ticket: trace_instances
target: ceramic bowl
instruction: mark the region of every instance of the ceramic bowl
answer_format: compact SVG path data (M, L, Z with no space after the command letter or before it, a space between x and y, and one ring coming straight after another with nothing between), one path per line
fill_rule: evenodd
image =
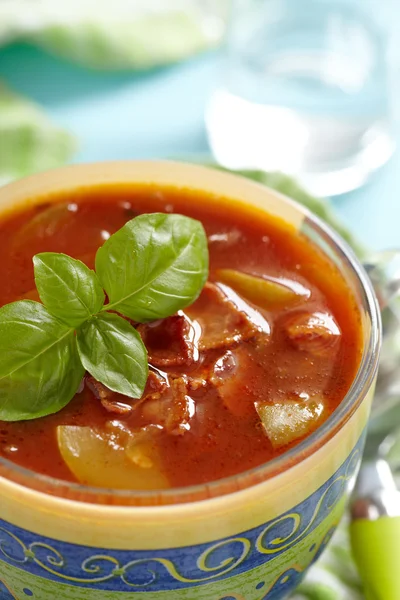
M368 279L357 260L341 239L299 205L265 187L233 175L202 167L169 162L147 161L72 166L27 178L0 189L0 213L8 211L53 192L95 185L125 184L141 182L205 190L217 198L228 197L281 217L308 236L336 261L354 292L361 311L365 343L361 365L351 388L339 408L318 430L295 448L268 464L238 476L203 486L154 494L138 494L95 490L37 475L0 459L0 599L74 600L281 600L292 592L327 545L342 515L360 460L376 374L380 340L380 322L375 297ZM103 504L106 497L111 505Z

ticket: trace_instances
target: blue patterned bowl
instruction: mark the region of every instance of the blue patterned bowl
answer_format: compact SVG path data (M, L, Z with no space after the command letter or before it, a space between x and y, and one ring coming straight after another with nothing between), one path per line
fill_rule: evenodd
M31 177L3 188L0 192L0 210L4 211L50 192L96 184L146 182L194 188L233 198L283 218L297 229L308 235L337 261L358 298L363 317L365 348L361 366L351 389L339 408L320 429L294 449L269 464L223 481L188 489L167 491L157 495L96 490L47 478L17 467L4 459L0 459L0 600L32 598L36 600L192 600L281 600L291 593L327 545L343 512L361 457L364 433L371 404L379 351L380 331L376 302L370 285L360 266L343 242L300 207L271 190L235 176L200 167L168 162L129 162L74 166Z

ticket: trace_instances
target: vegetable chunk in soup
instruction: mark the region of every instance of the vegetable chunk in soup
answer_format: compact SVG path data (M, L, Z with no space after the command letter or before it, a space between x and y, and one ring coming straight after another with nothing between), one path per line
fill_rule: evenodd
M334 264L301 234L279 220L237 202L207 196L201 192L146 186L86 188L50 199L45 197L17 212L5 214L0 221L0 306L22 299L39 300L34 281L32 256L44 252L63 253L80 260L93 270L97 249L127 222L140 214L158 212L182 214L200 221L206 229L209 253L209 277L196 301L166 318L140 322L124 316L140 336L148 352L149 372L143 395L135 399L111 390L87 371L73 400L57 413L31 420L0 421L0 456L38 473L64 480L100 487L137 490L165 489L206 483L237 474L270 461L307 437L329 417L346 395L359 366L362 344L360 317L354 297Z

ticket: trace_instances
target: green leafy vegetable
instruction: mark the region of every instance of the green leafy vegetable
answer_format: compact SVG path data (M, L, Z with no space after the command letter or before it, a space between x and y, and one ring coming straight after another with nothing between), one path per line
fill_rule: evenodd
M25 300L4 306L0 310L0 415L3 420L12 421L36 418L59 411L68 403L76 392L84 373L76 348L73 329L63 324L49 314L45 307L39 303Z
M208 271L208 263L207 240L201 223L180 215L157 213L139 216L129 222L105 242L96 255L96 271L111 303L105 309L112 309L136 321L144 322L169 316L194 302L205 283Z
M105 296L95 272L91 270L83 263L64 254L52 253L40 253L33 258L36 285L41 300L51 314L71 326L76 327L101 310L104 304Z
M118 315L110 313L103 313L87 321L78 332L77 336L78 350L83 365L96 379L114 391L135 398L140 398L146 383L148 374L147 351L140 336L130 323Z
M96 259L97 274L80 261L63 254L45 253L36 255L33 260L36 285L42 304L28 300L22 300L0 308L0 419L7 421L32 419L60 411L75 395L86 370L99 381L112 390L133 398L140 398L145 388L148 372L147 351L134 326L115 311L140 322L167 317L193 302L199 295L208 275L208 257L207 238L200 222L180 215L151 214L136 217L111 237L98 252ZM105 296L103 286L111 302L104 307Z

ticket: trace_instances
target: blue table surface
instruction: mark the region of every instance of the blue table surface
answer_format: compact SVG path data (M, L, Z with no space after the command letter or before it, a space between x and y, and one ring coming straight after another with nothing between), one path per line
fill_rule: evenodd
M204 121L204 108L218 78L219 58L218 53L207 53L180 64L144 73L109 73L90 71L52 57L37 49L22 45L12 45L0 52L0 79L4 80L15 90L33 99L43 107L54 122L75 134L79 141L79 150L73 161L80 162L115 159L203 156L209 153ZM338 197L333 200L337 212L361 240L376 250L400 246L400 149L387 165L374 176L366 186L352 193Z

